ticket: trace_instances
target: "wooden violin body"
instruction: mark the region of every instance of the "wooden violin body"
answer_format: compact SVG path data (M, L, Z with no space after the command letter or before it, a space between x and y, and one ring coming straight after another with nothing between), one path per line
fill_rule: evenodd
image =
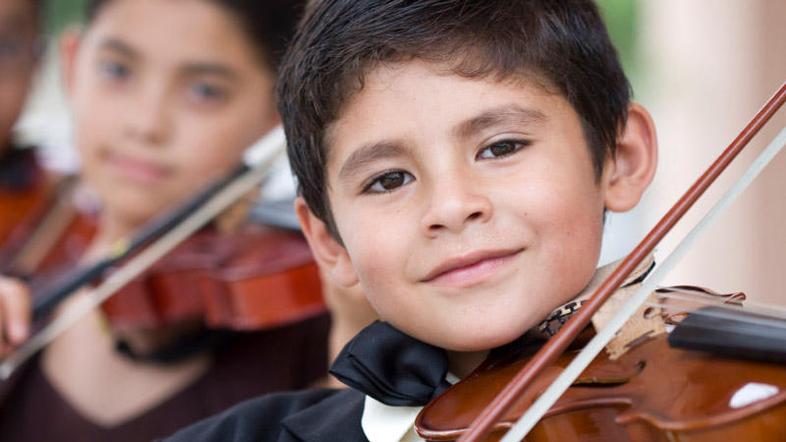
M301 320L321 313L325 310L318 271L305 240L297 233L272 230L259 226L249 226L233 233L201 232L176 248L162 260L103 304L102 308L116 330L152 329L194 319L203 320L206 327L239 330L256 330L274 327Z
M325 311L318 270L306 242L299 233L269 228L256 224L247 224L232 232L220 232L210 225L174 249L152 267L133 280L100 306L116 332L148 331L187 322L198 322L207 328L246 331L276 327L312 317ZM46 288L59 280L48 277L74 267L96 232L95 220L89 215L78 213L42 261L32 282L33 287Z
M612 362L605 354L596 358L525 439L531 441L713 441L723 440L782 441L786 424L786 368L776 364L721 358L699 352L670 348L665 334L634 343L622 357ZM486 364L428 405L419 416L416 424L419 434L430 440L453 440L460 436L480 412L508 382L526 360L520 360L511 364ZM570 361L578 349L563 354L514 405L487 440L497 440L532 403L538 395Z

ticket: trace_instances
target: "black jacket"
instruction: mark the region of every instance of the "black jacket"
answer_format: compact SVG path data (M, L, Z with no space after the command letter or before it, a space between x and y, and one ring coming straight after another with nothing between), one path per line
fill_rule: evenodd
M264 441L277 442L291 442L295 441L314 442L368 442L361 428L361 419L365 395L355 390L318 389L289 393L274 394L246 401L214 417L201 421L182 430L163 441L168 442L260 442Z

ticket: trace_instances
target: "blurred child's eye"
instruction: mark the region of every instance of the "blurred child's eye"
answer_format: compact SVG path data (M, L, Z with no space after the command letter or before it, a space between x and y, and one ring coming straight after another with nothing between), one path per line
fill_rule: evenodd
M477 154L476 158L481 159L491 159L503 157L510 155L531 144L529 141L521 140L503 140L495 142L484 148Z
M189 94L196 102L215 102L224 100L228 95L227 90L223 87L208 83L196 83L190 87Z
M391 192L413 181L414 177L407 172L401 171L389 171L375 177L371 182L364 186L363 193L386 193Z
M112 81L123 81L131 76L131 68L122 62L108 60L101 62L99 67L103 76Z

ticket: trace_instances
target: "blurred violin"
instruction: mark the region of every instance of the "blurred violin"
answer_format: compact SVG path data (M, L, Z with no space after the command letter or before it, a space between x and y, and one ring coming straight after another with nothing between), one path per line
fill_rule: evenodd
M258 186L282 150L268 147L284 145L283 131L277 129L262 144L269 153L251 166L241 165L230 174L176 209L148 224L129 241L117 245L109 256L86 267L79 268L35 291L33 298L33 315L36 320L46 318L53 309L77 290L96 281L101 283L82 291L89 300L59 315L0 364L0 377L8 377L19 365L89 311L101 305L117 333L145 331L196 323L201 327L217 329L252 330L277 326L307 318L324 311L318 271L305 241L299 234L250 225L228 232L219 230L214 224L203 228L225 210Z
M732 440L781 441L786 430L786 315L772 307L756 308L717 304L677 315L681 320L668 335L659 309L665 306L651 300L653 291L706 226L716 218L786 144L786 129L761 153L748 170L633 295L618 301L611 314L597 322L597 315L638 266L786 100L785 82L742 132L630 254L614 270L583 305L545 345L534 348L511 345L506 353L494 352L479 368L425 407L416 419L416 431L427 440L502 441L571 441L699 441ZM700 296L687 295L689 300L701 303Z
M255 330L275 327L305 319L326 311L321 295L319 274L307 244L300 234L251 225L232 233L217 232L214 228L201 231L176 248L142 275L132 281L100 306L115 329L120 332L144 329L155 329L196 319L210 329Z

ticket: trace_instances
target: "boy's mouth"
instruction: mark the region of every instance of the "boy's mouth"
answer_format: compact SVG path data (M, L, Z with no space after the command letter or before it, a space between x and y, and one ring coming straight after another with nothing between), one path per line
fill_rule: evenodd
M114 173L125 177L125 178L145 184L155 184L167 176L169 172L168 168L153 161L113 152L109 152L105 159Z
M445 260L437 266L424 277L421 282L454 287L468 287L479 283L491 276L502 266L513 260L524 248L512 249L480 250Z

